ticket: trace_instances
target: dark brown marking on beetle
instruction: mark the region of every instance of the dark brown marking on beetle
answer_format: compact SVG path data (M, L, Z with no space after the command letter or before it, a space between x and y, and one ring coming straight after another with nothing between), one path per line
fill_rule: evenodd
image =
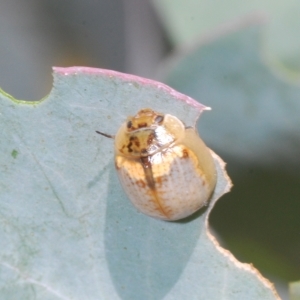
M138 138L139 137L133 136L131 136L129 140L129 142L127 146L128 151L129 153L134 152L136 152L136 148L135 150L131 148L133 147L131 146L136 146L138 149L140 146L140 142Z
M153 176L151 158L151 156L140 157L140 159L143 167L146 180L147 184L150 189L152 193L153 199L157 206L156 210L163 214L167 219L171 215L169 214L173 212L168 209L164 208L161 202L160 196L158 194L156 190L154 177Z
M150 188L150 189L154 190L155 188L155 184L153 176L151 160L151 157L149 156L145 156L140 158L144 171L145 176L147 183Z
M144 181L140 179L141 180L137 180L136 183L139 187L144 188L146 187L146 185L145 181Z
M132 145L132 142L129 142L127 146L127 147L129 153L133 152L132 147L131 149Z
M182 152L182 158L188 158L189 156L188 150L187 149L183 149Z
M142 128L147 127L147 123L145 122L141 123L138 124L138 128Z
M148 153L147 149L143 148L143 150L142 148L140 152L143 157L146 157Z
M162 176L160 176L156 178L156 183L159 185L161 185L163 181L162 178Z
M167 176L158 176L160 177L156 177L156 182L158 186L163 186L164 183L168 181Z
M148 137L147 142L148 145L152 145L153 143L154 138L155 140L155 135L153 131L152 133L150 133Z

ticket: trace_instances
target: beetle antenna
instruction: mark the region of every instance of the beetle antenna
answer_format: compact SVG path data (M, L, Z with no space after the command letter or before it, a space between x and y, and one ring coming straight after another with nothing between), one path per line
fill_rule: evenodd
M96 131L96 133L97 133L108 138L115 139L115 135L110 135L105 133L99 132L101 131Z

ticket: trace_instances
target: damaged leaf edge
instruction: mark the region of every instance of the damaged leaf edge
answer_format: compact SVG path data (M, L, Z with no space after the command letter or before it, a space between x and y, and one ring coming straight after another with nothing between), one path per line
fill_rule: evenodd
M215 236L210 232L209 227L209 223L208 219L211 212L215 204L219 199L220 197L229 192L233 185L225 169L226 163L216 154L211 150L212 155L217 169L217 183L221 178L227 183L221 188L224 189L217 192L218 193L212 195L212 199L209 205L207 213L205 217L205 227L207 236L213 244L217 250L238 268L250 273L254 274L259 281L267 288L271 290L274 295L275 299L281 300L275 288L273 283L272 283L266 278L251 264L247 263L243 263L237 260L231 252L221 247Z

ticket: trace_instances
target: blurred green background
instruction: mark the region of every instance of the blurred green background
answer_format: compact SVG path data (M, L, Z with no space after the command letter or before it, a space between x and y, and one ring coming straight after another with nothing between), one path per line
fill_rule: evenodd
M155 1L121 0L100 1L94 0L26 0L3 0L0 4L0 87L18 99L37 100L49 93L52 83L51 66L66 66L81 65L111 69L160 80L213 108L212 112L205 112L199 123L199 130L207 144L228 163L228 172L234 183L233 191L222 198L214 209L210 219L211 224L222 245L229 250L241 261L252 263L267 277L274 282L283 299L287 299L287 282L300 279L300 150L300 95L299 82L300 50L300 4L295 1L255 1L249 2L233 1L159 0Z

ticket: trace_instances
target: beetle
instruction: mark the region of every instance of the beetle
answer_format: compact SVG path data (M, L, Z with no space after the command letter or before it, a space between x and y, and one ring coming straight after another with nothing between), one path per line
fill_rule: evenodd
M186 127L183 122L173 115L159 113L147 108L141 110L135 115L127 118L126 122L122 124L115 136L96 131L97 133L115 140L115 166L121 183L128 197L136 208L143 213L154 218L170 221L182 219L192 214L208 203L216 184L216 173L212 155L193 127Z

